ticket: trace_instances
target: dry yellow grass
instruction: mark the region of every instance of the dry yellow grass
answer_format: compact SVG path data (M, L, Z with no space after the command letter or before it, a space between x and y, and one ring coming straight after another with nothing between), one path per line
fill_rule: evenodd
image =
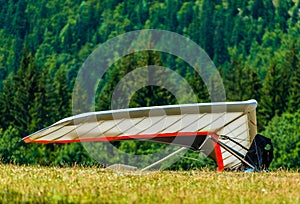
M223 172L216 172L200 170L198 171L167 171L138 175L122 174L97 168L86 168L80 167L64 168L29 166L0 165L0 203L14 203L18 202L35 203L300 203L300 174L296 172L245 173Z

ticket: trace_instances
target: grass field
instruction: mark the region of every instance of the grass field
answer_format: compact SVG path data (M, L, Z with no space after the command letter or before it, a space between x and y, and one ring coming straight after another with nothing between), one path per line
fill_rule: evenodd
M112 203L300 203L300 173L294 172L249 173L217 172L200 170L192 171L165 171L139 175L135 175L123 174L97 168L85 168L81 167L63 168L30 166L0 165L0 203Z

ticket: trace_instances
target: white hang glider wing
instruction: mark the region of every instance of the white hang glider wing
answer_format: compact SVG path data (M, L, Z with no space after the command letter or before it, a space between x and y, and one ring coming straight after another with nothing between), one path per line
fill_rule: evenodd
M203 151L210 157L215 160L218 166L218 170L238 168L242 163L238 156L232 154L231 149L239 153L246 154L257 132L256 121L256 109L257 103L254 99L249 101L190 104L171 105L148 107L123 109L106 111L84 113L63 119L48 127L32 134L22 139L27 143L31 142L48 144L49 143L91 142L103 142L127 140L142 140L168 144L186 147L199 151ZM206 139L211 138L212 140Z

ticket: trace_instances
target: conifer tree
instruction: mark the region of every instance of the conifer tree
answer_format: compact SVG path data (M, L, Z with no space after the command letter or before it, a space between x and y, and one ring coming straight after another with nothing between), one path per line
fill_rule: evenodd
M214 21L212 21L213 16L215 15L215 9L214 11L215 5L216 5L214 1L208 0L203 0L202 5L202 11L200 19L201 19L201 25L200 30L201 28L200 39L200 44L202 48L206 51L209 56L209 57L213 59L214 55L213 45L214 39L213 41L214 35L215 25Z
M38 87L37 87L39 76L39 71L37 67L34 62L32 54L25 51L22 59L21 66L17 73L13 79L14 83L13 87L14 93L13 101L13 105L11 113L13 118L13 124L19 129L21 134L25 136L25 135L29 134L29 125L31 118L29 111L32 108L35 97L35 93L37 92Z
M243 67L242 60L241 56L234 56L237 54L233 54L232 58L229 64L227 65L225 71L224 69L224 74L226 94L227 99L231 101L237 101L242 100L243 96L244 88L242 88L242 79L244 78L243 73Z
M189 26L194 21L198 19L194 19L198 17L194 16L193 5L194 7L194 2L184 2L181 7L177 14L178 24L177 32L181 34L184 33L186 33ZM193 34L191 31L190 34Z
M254 0L252 7L251 13L253 18L256 19L260 18L258 17L262 17L264 16L264 12L265 10L263 0Z
M51 105L54 106L55 106L57 116L56 114L56 120L58 120L60 118L69 117L71 114L71 108L70 110L71 105L71 101L70 92L68 88L68 84L66 72L66 69L63 65L55 74L53 86L55 87L54 94L56 95L56 99L54 104Z
M224 13L225 13L223 7L221 6L219 6L217 11L215 13L214 21L216 25L215 34L213 41L214 52L214 56L213 60L216 65L216 66L220 66L227 62L229 58L229 56L227 48L228 47L225 40L226 39L224 26L225 22Z
M299 25L300 17L299 11L300 7L300 1L298 1L298 3L293 7L292 12L291 21L290 26L292 27L296 25L298 23Z
M194 69L191 71L189 70L186 75L186 77L185 77L187 81L192 88L194 93L197 95L197 99L199 103L202 102L208 102L210 101L210 97L208 88L205 84L203 80L195 70Z
M289 10L289 6L290 0L278 0L278 4L277 8L276 19L281 29L286 32L287 30L287 24L289 17L290 19Z
M284 74L284 71L280 69L278 65L276 64L271 64L271 67L270 67L263 85L261 101L260 107L258 109L261 120L262 125L266 125L275 115L281 115L286 110L287 96L288 91L285 82L286 79L283 78Z
M5 128L8 128L10 124L11 125L14 120L13 112L14 106L13 100L15 92L14 94L14 90L15 91L13 84L13 80L11 78L7 78L4 82L3 92L0 93L0 110L1 118L0 116L1 128L7 129Z
M245 93L243 97L243 101L244 100L254 99L257 100L259 104L262 96L262 84L261 80L256 71L252 68L246 65L245 69L244 70L245 76L244 80L245 80L244 86L240 88L245 89Z
M300 108L300 69L298 66L297 70L294 71L291 77L291 82L289 91L288 106L288 111L292 113L293 113L299 110Z
M48 125L52 125L50 124L49 123L49 111L50 113L49 106L50 104L46 103L48 102L47 83L47 71L48 70L44 69L37 80L37 88L34 94L34 97L32 106L31 106L29 111L31 118L29 126L29 131L32 132L36 131L45 127Z

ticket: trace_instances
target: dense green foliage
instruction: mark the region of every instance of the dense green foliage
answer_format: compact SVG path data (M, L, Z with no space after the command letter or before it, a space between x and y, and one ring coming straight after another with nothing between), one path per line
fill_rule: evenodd
M204 48L214 62L221 73L228 100L246 100L254 97L259 103L258 112L259 129L266 129L265 134L275 139L275 157L274 167L288 167L299 168L299 163L295 158L299 157L299 144L290 144L299 140L299 114L294 114L300 108L300 9L300 0L223 0L173 1L169 0L151 1L141 0L137 1L91 0L84 1L80 0L64 1L0 0L0 136L0 158L2 162L37 163L46 165L69 164L74 162L92 164L93 160L89 157L80 144L56 145L25 145L19 141L22 137L51 124L60 119L71 115L71 95L77 72L88 55L100 44L120 34L130 31L148 28L169 30L190 38ZM100 83L97 91L96 106L97 110L105 110L110 108L110 101L113 89L121 78L136 67L152 64L170 67L182 75L190 84L197 96L199 102L210 101L209 96L202 81L187 64L171 56L155 52L141 52L128 56L113 65ZM129 102L131 107L178 103L173 95L165 89L149 86L138 91ZM281 138L285 133L292 136ZM129 146L124 144L124 148Z
M299 168L300 164L299 158L300 152L300 128L299 124L300 118L300 111L296 111L298 112L292 114L290 113L285 113L281 116L276 116L271 120L270 125L265 129L264 133L270 137L275 147L274 152L275 158L277 158L272 164L273 168L285 167L290 169L294 169Z

